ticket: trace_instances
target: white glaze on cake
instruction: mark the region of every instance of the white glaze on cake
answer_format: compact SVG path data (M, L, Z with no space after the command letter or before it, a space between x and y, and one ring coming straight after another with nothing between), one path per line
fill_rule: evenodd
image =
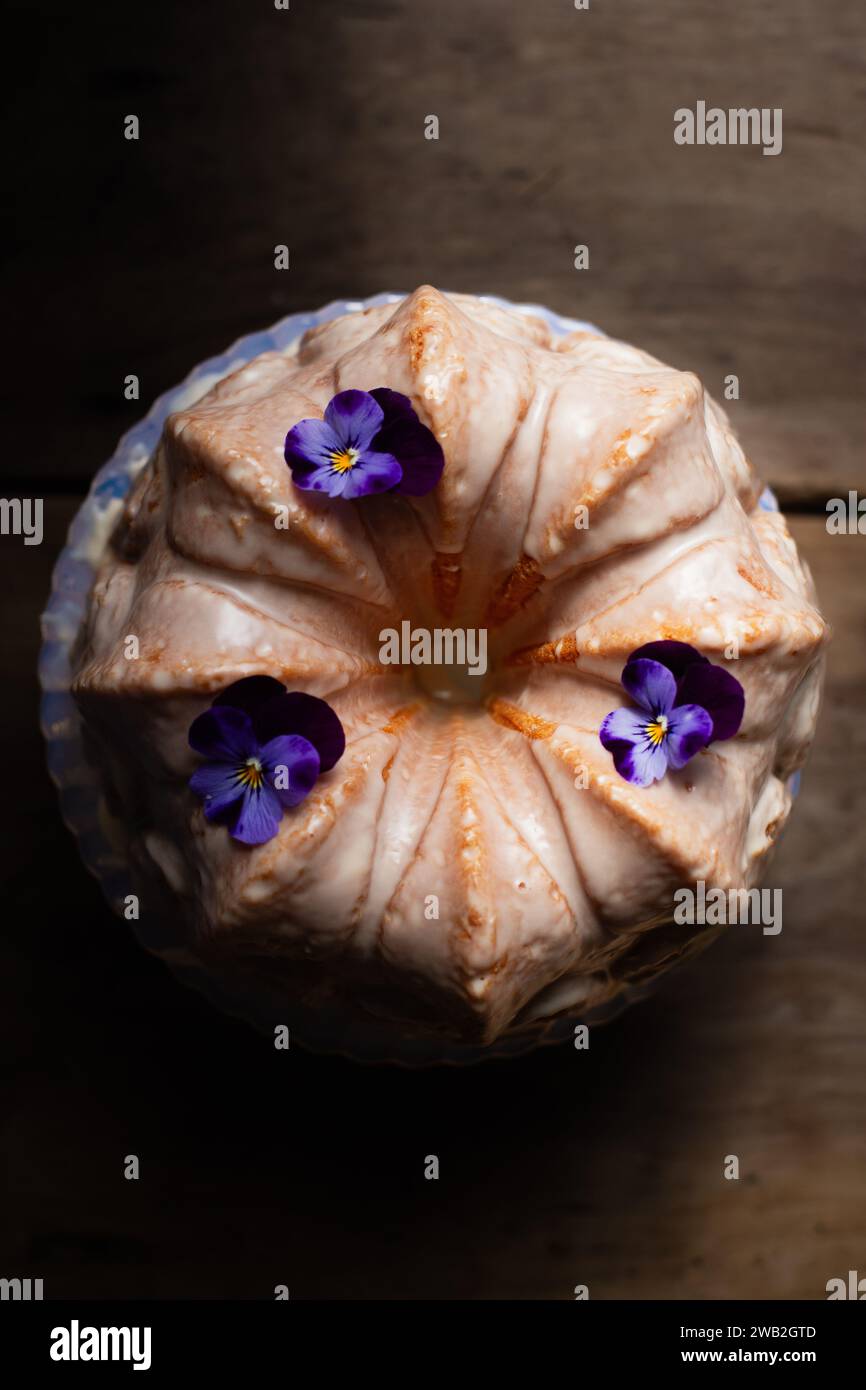
M74 685L94 758L142 888L142 912L160 913L172 938L216 976L268 998L271 1012L298 1000L346 1037L372 1015L381 1031L485 1043L564 1009L596 1005L710 938L707 929L669 927L675 887L700 880L727 888L753 885L791 806L785 780L803 762L816 722L825 629L783 517L756 507L761 487L720 410L695 379L617 341L581 332L556 343L539 320L425 286L402 302L348 315L308 333L297 352L263 354L168 420L158 451L139 477L98 575ZM197 761L186 742L190 723L229 682L260 671L329 700L347 729L347 753L266 845L251 850L205 819L186 782ZM648 789L623 782L596 736L602 717L623 700L619 673L633 648L664 636L690 642L717 663L734 640L747 709L740 733ZM323 409L337 390L386 386L405 393L442 444L447 465L439 488L422 500L386 496L349 504L295 489L282 455L287 429ZM379 633L409 618L415 627L487 627L490 671L484 681L451 680L452 701L431 699L429 672L380 666ZM127 634L139 638L139 659L123 655ZM439 920L424 915L432 894L438 898ZM574 526L583 505L589 527Z

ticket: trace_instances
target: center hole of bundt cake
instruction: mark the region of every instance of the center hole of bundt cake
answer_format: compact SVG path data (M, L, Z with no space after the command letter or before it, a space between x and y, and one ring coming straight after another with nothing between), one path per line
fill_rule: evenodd
M481 705L490 692L487 630L483 628L428 628L416 626L404 619L399 628L386 630L380 634L380 660L387 665L399 665L411 672L418 687L428 698L448 704Z
M488 673L476 674L465 665L447 667L430 665L414 668L415 681L422 692L429 698L447 704L482 705L490 690Z

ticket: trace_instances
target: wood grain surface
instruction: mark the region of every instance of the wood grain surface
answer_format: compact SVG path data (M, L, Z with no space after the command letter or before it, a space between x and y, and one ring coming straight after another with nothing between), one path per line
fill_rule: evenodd
M866 486L861 436L863 387L865 18L857 0L732 0L724 6L679 0L592 0L588 13L561 2L292 0L290 12L217 0L207 6L21 9L21 60L9 73L13 231L4 281L11 360L5 376L4 495L47 495L43 546L0 537L5 812L0 854L3 898L0 1273L45 1278L48 1296L266 1297L283 1282L296 1298L569 1298L579 1282L596 1298L823 1298L827 1279L866 1266L866 1040L864 920L866 600L863 537L827 535L824 500ZM801 795L768 881L783 890L784 931L776 938L742 926L616 1022L594 1032L587 1054L564 1048L466 1070L361 1069L294 1049L282 1055L178 985L109 914L60 821L36 723L38 624L54 559L89 478L144 407L203 357L293 309L423 283L550 303L697 372L718 396L726 373L739 375L741 400L726 404L754 462L781 492L834 631L824 712ZM696 102L784 108L784 152L674 146L672 110ZM122 400L125 373L141 374L142 402ZM122 118L140 114L141 141L123 141ZM423 1181L423 1156L440 1155L441 1181ZM122 1180L126 1153L141 1156L141 1181ZM275 243L290 245L291 270L274 271ZM589 244L590 270L573 270L573 246ZM439 115L440 141L423 140L424 116ZM741 1180L723 1179L725 1155L739 1155Z
M84 483L142 407L123 398L123 377L138 373L144 403L180 380L196 362L294 309L423 284L546 302L698 373L719 397L727 373L739 376L741 398L730 407L747 445L787 496L817 497L866 482L860 427L864 377L866 25L859 0L730 0L724 5L686 0L596 0L582 13L566 0L435 0L293 0L290 11L214 0L206 6L141 5L132 25L126 8L58 7L52 17L25 15L34 59L10 70L12 242L5 278L17 352L5 381L11 428L9 471ZM675 146L673 112L700 99L725 107L783 107L783 151L765 158L759 148ZM131 112L141 119L140 141L123 139L123 118ZM274 245L290 246L290 270L274 270ZM589 246L589 270L574 270L574 245ZM427 114L439 115L440 139L424 140ZM41 425L34 459L33 419Z

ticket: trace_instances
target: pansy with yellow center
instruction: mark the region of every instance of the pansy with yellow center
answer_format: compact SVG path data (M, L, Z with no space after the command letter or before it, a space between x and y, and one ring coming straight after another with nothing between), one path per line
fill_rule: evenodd
M662 778L669 769L680 769L711 742L731 738L738 730L743 717L745 698L742 686L726 669L713 665L689 644L671 640L663 640L645 645L631 653L621 676L623 688L640 709L620 708L607 715L599 728L600 741L612 754L618 773L637 786L646 786Z
M296 487L350 500L385 491L421 496L435 488L445 464L442 449L432 432L421 423L407 396L383 386L372 391L348 390L336 394L326 406L323 419L306 418L291 428L286 436L284 454Z
M207 760L190 777L189 788L203 800L206 820L225 824L233 838L249 846L265 843L276 835L284 811L297 805L310 793L320 774L331 769L345 749L345 736L338 716L325 701L302 692L288 692L277 679L263 675L244 678L229 686L189 728L189 744Z

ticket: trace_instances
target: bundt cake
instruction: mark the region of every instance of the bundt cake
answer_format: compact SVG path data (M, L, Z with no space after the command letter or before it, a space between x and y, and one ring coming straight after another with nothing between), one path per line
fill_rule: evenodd
M674 893L685 884L741 889L755 885L790 810L792 783L815 730L825 632L808 574L720 408L695 378L603 334L580 331L558 339L537 316L424 286L400 301L345 315L314 328L288 350L262 353L169 418L102 553L72 674L88 750L156 945L173 964L194 966L232 1008L322 1046L387 1056L471 1056L503 1039L540 1039L557 1022L585 1018L711 939L714 929L674 921Z

